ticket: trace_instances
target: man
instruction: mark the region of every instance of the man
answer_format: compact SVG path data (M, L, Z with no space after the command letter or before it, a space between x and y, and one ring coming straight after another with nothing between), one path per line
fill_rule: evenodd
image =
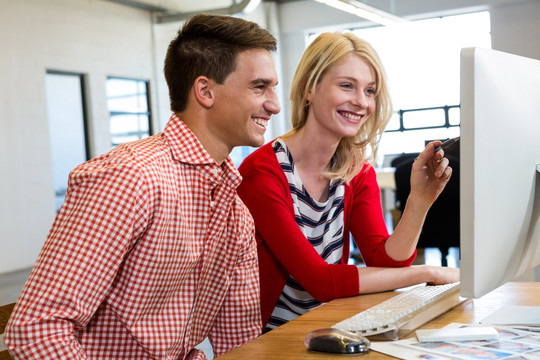
M169 46L165 62L165 75L170 91L171 107L174 113L162 133L136 142L121 145L106 154L80 165L71 172L65 203L59 212L40 255L19 299L5 334L5 342L15 359L205 359L204 353L193 348L208 336L217 356L257 336L261 332L258 273L253 221L248 211L235 192L241 178L228 155L235 145L262 146L267 121L281 109L274 90L277 78L271 54L276 48L276 40L269 33L253 23L238 18L203 15L197 15L186 23Z

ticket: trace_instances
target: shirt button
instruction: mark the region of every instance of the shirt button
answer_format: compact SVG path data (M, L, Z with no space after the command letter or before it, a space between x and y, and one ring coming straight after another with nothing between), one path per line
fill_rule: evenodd
M211 207L213 208L215 205L215 201L211 201L210 204Z
M211 172L213 175L217 175L219 170L215 168L213 168L212 170L211 168Z

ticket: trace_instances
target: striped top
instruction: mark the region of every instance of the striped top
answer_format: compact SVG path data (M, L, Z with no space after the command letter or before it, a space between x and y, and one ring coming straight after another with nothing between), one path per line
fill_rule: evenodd
M332 180L330 184L328 199L323 203L314 200L306 191L299 176L296 172L292 157L283 140L279 139L273 143L273 148L279 163L288 181L295 213L295 219L300 229L310 243L327 263L337 264L341 262L343 247L344 205L344 186L342 182ZM319 301L314 298L291 276L289 276L274 310L266 327L265 331L273 329L321 305Z

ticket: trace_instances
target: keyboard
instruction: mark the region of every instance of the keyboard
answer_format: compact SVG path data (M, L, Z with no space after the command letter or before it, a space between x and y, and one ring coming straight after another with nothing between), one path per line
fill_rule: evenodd
M368 309L337 323L332 327L359 334L374 340L397 340L436 317L466 300L460 296L459 282L441 285L420 285L409 289Z

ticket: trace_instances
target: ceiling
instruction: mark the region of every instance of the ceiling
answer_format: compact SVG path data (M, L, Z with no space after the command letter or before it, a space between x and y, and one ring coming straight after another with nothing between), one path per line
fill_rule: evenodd
M175 21L185 19L196 13L202 12L221 15L235 15L244 12L250 12L250 8L254 8L262 1L268 1L280 3L286 3L300 0L199 0L195 1L191 0L104 0L120 4L149 10L155 12L157 16L156 18L157 22L164 22Z
M241 13L249 13L251 8L254 8L262 1L282 3L290 3L302 0L104 0L125 5L141 8L152 11L157 14L156 19L159 23L182 20L187 18L197 13L203 12L224 15L235 15ZM419 11L422 13L434 8L441 8L486 7L503 6L510 3L534 1L539 0L440 0L436 1L430 0L372 0L368 1L354 0L349 1L354 2L376 4L371 6L391 14L399 13L403 16L407 16L406 12L412 12Z
M154 11L159 12L190 12L233 7L249 1L243 0L199 0L195 1L191 0L105 0L109 1ZM281 3L291 2L300 0L263 0L265 1L269 1Z

